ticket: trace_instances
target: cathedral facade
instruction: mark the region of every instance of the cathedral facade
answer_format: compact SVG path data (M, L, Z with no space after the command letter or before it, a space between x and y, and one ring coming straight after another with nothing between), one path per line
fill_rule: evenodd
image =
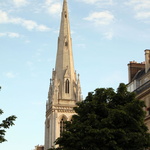
M68 1L64 0L63 3L61 18L60 30L58 40L58 44L55 68L52 73L52 78L50 79L50 83L48 95L48 100L46 106L46 110L45 131L45 143L44 150L46 150L50 148L55 147L54 141L58 138L63 131L65 126L64 122L66 121L70 121L72 117L75 113L73 109L76 105L76 103L81 101L81 89L80 84L79 75L77 75L74 69L74 65L72 47L71 31L70 30L69 16L67 2Z

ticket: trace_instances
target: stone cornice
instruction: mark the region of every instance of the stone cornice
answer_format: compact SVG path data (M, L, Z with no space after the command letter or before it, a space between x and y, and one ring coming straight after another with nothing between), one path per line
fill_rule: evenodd
M138 94L137 94L136 98L141 99L142 99L150 93L150 88L148 89L142 91L144 92L142 92Z
M75 105L69 106L65 106L55 105L54 107L54 105L50 107L48 111L47 109L46 116L48 116L53 112L58 112L71 113L75 113L74 109L72 109L76 106Z

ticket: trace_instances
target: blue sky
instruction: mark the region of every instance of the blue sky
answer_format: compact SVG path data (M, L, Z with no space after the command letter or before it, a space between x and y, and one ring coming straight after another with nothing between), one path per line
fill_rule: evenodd
M7 150L12 149L19 150L33 150L35 145L44 143L44 131L45 109L45 105L47 98L49 86L49 79L51 78L52 70L55 66L55 62L57 47L57 41L60 24L60 14L62 6L62 0L0 0L0 74L0 84L2 87L0 94L1 108L4 112L0 119L1 120L8 116L13 114L17 116L16 125L9 129L6 134L7 142L0 144L0 150ZM85 97L89 91L93 91L95 88L102 87L112 87L116 89L120 82L128 83L128 70L127 65L129 62L134 60L138 62L144 61L144 50L150 48L150 0L68 0L70 20L73 44L74 62L75 68L80 75L83 97Z

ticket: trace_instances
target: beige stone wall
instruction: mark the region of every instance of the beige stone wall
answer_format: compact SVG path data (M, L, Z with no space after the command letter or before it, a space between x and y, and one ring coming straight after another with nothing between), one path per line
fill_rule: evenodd
M149 130L150 133L150 88L149 88L145 90L144 91L137 95L137 98L144 101L146 106L147 107L143 108L146 114L145 123L147 126Z
M63 109L61 109L61 106L59 110L53 110L52 114L51 112L50 114L47 118L47 120L46 125L47 123L46 132L47 133L46 136L47 134L46 140L47 138L47 143L46 147L56 147L54 146L54 142L59 136L60 138L60 122L63 117L67 118L66 119L66 121L70 121L72 117L75 113L72 109L71 111L72 108L67 107L63 107Z
M149 94L145 96L144 99L146 105L146 109L145 112L146 110L146 115L145 122L149 130L150 133L150 94Z

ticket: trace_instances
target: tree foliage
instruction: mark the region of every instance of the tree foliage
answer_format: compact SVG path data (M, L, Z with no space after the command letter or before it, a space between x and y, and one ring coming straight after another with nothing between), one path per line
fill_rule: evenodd
M102 88L96 89L95 92L90 92L84 101L77 104L77 107L74 108L76 115L73 116L72 122L66 122L66 131L62 133L61 137L57 139L55 145L59 144L58 150L142 150L150 147L150 134L148 133L148 129L144 123L145 113L143 109L145 106L143 101L136 99L135 94L127 91L126 85L122 83L119 86L116 92L111 88L106 88L108 89Z
M7 130L10 126L14 125L14 121L15 121L17 117L13 115L8 117L4 120L2 120L2 122L0 124L0 143L7 141L5 138L6 128ZM2 109L0 109L0 115L4 114L3 113ZM1 85L0 88L1 90Z
M5 137L6 129L7 129L11 126L14 125L14 122L16 118L17 117L13 115L6 118L6 119L1 122L3 123L0 123L0 143L4 142L5 141L6 141ZM0 116L3 112L0 108Z

